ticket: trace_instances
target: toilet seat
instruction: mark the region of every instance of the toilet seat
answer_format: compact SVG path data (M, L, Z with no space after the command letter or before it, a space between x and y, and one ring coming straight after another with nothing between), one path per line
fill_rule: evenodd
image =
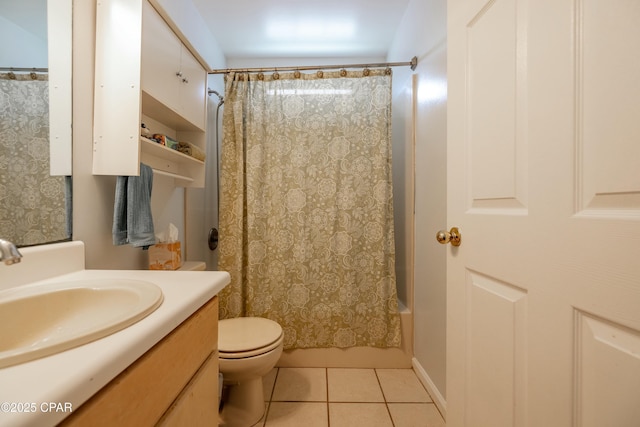
M225 319L219 321L218 336L218 344L219 358L228 359L237 359L251 357L266 353L280 346L283 340L283 332L282 328L278 323L266 318L254 317L239 317L241 318Z
M283 340L283 335L281 335L279 339L270 345L269 346L256 349L250 351L242 352L225 352L219 351L218 358L221 359L239 359L248 358L260 355L271 351L275 349L280 346Z

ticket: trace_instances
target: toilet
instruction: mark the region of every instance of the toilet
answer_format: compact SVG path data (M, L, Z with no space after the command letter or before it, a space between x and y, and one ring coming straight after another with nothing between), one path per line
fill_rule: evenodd
M283 347L283 331L281 326L276 322L269 319L257 317L239 317L241 318L224 319L219 321L218 335L219 369L224 379L225 395L220 416L221 425L227 427L246 427L251 426L258 422L264 414L265 406L262 378L274 368L282 353Z

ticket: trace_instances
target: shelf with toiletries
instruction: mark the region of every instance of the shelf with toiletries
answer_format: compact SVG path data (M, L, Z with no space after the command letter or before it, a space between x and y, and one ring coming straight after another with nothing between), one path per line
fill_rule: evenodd
M141 119L146 128L140 131L144 133L140 136L140 160L154 169L154 173L169 176L176 178L175 185L189 187L203 187L205 175L205 153L204 148L206 141L206 134L180 116L173 114L171 110L143 91L142 96L142 112ZM187 154L174 145L166 146L166 142L156 139L157 134L177 144L193 147L191 155Z
M140 163L149 164L157 174L173 177L177 186L204 187L205 162L142 137L140 123L149 126L154 133L162 134L193 147L203 158L206 153L206 71L149 2L148 0L113 0L98 4L96 15L96 73L94 107L93 174L98 175L137 175ZM123 8L137 18L124 28L117 21L116 8ZM129 55L121 55L124 50Z
M199 174L193 177L193 172L199 169L204 170L204 162L193 157L162 145L155 141L145 137L141 136L140 140L143 162L153 168L154 174L159 175L168 176L176 179L176 183L180 186L191 186L197 184L196 180L204 179L204 174Z
M192 156L180 152L162 145L148 138L141 136L140 139L142 146L141 148L143 153L148 153L151 155L162 158L169 161L173 161L187 166L188 167L196 167L204 165L204 161L198 159Z

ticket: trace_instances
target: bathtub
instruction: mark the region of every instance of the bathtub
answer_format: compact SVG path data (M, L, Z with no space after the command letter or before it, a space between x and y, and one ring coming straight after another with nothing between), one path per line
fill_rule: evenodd
M343 349L339 348L318 348L285 350L276 367L313 367L336 368L411 368L413 355L413 317L411 311L399 301L399 307L402 337L401 348L387 348L355 347Z

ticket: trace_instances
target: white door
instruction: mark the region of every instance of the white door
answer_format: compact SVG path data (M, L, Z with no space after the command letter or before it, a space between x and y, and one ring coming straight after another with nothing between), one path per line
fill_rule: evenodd
M448 227L460 226L462 245L447 248L447 426L543 426L640 427L640 1L634 0L457 0L448 2Z

